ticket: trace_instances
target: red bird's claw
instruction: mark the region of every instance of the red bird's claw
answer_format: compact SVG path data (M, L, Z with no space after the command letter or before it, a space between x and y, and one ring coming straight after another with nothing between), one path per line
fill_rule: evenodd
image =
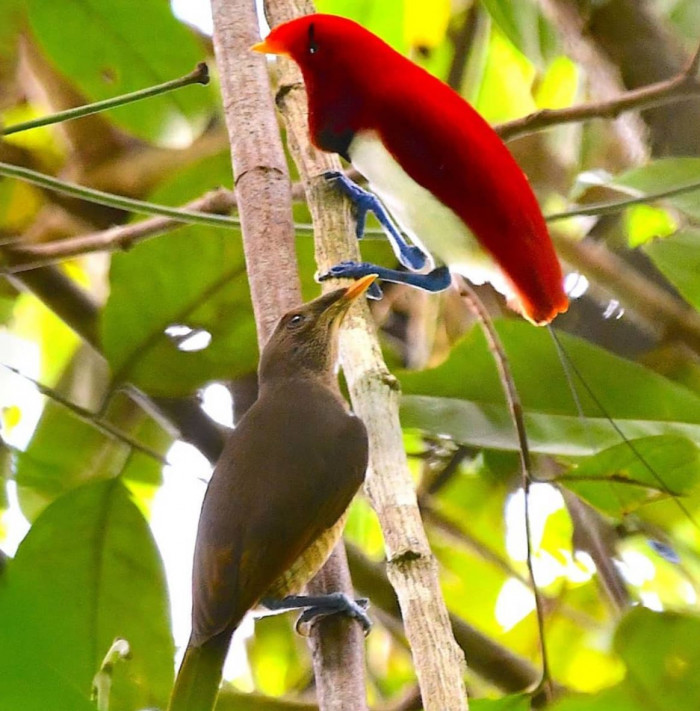
M323 173L323 177L326 182L334 182L341 178L343 174L339 171L327 171Z

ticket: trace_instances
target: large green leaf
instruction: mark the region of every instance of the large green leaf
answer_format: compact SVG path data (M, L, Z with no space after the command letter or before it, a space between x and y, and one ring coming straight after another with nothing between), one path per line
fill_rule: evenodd
M30 0L28 8L31 27L40 45L63 74L76 85L89 101L96 101L144 88L175 78L192 70L205 54L191 30L174 18L168 3L158 0L64 0L57 2ZM118 124L135 135L147 140L179 143L204 126L205 120L212 107L212 92L201 86L190 86L162 96L116 109L109 114Z
M700 477L700 451L692 441L678 437L661 436L632 441L633 450L628 443L622 443L603 451L581 463L563 482L567 486L600 510L618 516L635 509L645 503L669 495L680 496L689 493Z
M635 168L615 178L611 184L632 189L643 194L649 194L663 191L700 181L700 158L686 157L676 157L659 159L639 168ZM695 219L700 219L700 188L699 190L665 199L672 205Z
M683 230L669 237L655 240L645 245L643 249L657 267L686 300L696 309L700 311L700 231L694 230Z
M517 444L494 362L480 329L476 328L454 347L447 361L436 368L419 372L401 372L399 376L405 395L402 400L403 425L450 436L463 443L495 449L515 449ZM523 405L528 436L533 450L553 454L584 455L619 443L620 438L587 393L579 388L579 398L586 421L580 418L557 352L547 331L516 320L503 320L497 324ZM674 434L696 441L700 435L700 397L643 367L615 356L582 340L558 334L570 358L600 402L630 439L660 434Z
M110 296L102 314L101 331L103 349L117 381L130 381L151 394L176 396L190 393L208 381L232 378L252 372L257 364L257 346L254 322L248 288L240 231L202 226L188 226L141 244L130 252L113 256L110 274ZM208 188L231 182L229 157L223 154L204 161L178 175L153 196L154 201L180 204ZM181 325L195 332L206 331L211 335L211 344L201 351L179 350L177 341L166 334L166 328Z
M669 711L696 711L700 697L700 619L670 612L658 613L640 607L629 612L618 627L615 639L615 647L627 666L627 675L623 682L598 694L565 698L552 707L553 711Z
M115 674L109 711L125 711L148 706L164 707L173 677L172 661L174 648L169 625L168 602L161 562L147 523L119 479L89 484L65 495L49 506L33 525L10 565L0 599L0 656L4 678L0 688L0 708L34 708L35 700L44 699L44 709L88 708L92 680L113 640L119 636L129 641L133 657ZM45 679L50 688L75 703L64 705L39 693ZM13 706L5 700L21 699L27 702Z

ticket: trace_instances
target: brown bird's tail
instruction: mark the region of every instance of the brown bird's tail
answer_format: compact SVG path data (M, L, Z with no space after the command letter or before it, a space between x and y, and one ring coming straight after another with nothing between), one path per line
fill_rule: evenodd
M188 644L184 657L177 676L168 707L168 711L213 711L221 679L223 665L228 651L234 629L227 629L198 647Z

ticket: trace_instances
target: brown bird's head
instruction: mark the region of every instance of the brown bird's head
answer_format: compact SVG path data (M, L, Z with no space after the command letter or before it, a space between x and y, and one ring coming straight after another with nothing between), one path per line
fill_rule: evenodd
M330 292L283 315L264 347L260 360L259 373L261 384L274 378L299 377L305 375L333 377L333 371L337 358L337 335L340 324L351 305L376 280L376 275L369 275L359 279L348 287Z

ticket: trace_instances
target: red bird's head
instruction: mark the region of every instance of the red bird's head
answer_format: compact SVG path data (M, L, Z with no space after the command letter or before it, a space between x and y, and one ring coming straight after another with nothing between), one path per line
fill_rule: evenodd
M309 122L312 141L320 149L338 153L347 159L346 151L351 137L359 130L368 126L367 112L372 103L371 95L376 92L381 93L387 81L391 81L387 69L394 57L401 59L386 43L352 20L332 15L312 14L295 19L274 28L265 40L253 46L255 51L289 57L298 64L302 72L309 102Z
M318 72L320 67L341 63L356 62L361 59L354 54L353 47L357 47L357 42L366 43L369 38L382 42L360 25L348 19L333 15L313 14L294 19L275 27L263 41L253 46L254 50L258 52L288 56L298 64L306 76L306 72Z

